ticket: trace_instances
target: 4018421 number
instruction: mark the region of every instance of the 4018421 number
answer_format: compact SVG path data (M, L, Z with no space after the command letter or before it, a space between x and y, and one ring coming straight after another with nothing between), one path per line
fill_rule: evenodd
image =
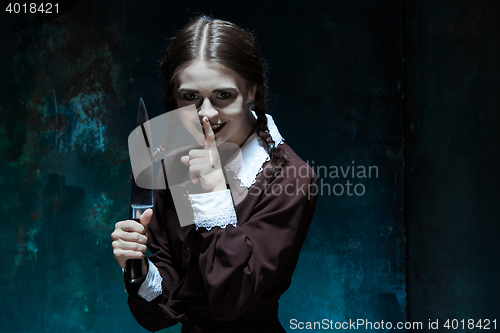
M28 14L33 14L37 13L44 14L57 14L59 11L59 3L52 4L54 3L43 3L39 4L35 3L9 3L6 8L5 11L11 14L21 14L19 13Z
M464 319L460 320L456 319L448 319L443 326L448 329L457 330L459 329L464 330L470 330L474 329L485 330L496 330L497 326L496 323L496 319L492 320L488 319L478 320L470 319L466 320Z

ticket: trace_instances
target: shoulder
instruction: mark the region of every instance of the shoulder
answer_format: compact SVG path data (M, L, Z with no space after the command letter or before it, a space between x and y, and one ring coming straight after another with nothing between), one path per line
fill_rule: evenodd
M281 174L274 175L287 179L303 179L304 182L314 182L317 178L313 168L311 168L309 164L296 154L288 144L284 143L280 147L285 151L287 155L287 159L284 165L281 170L276 170Z
M266 168L266 165L264 164L261 172L256 179L257 186L265 188L271 186L272 188L281 187L293 188L297 187L299 188L313 186L317 183L317 177L312 167L294 152L292 148L284 142L279 146L286 152L286 161L284 165L275 167L274 169Z
M300 220L305 216L309 216L314 210L318 192L317 189L317 178L314 170L287 145L284 143L279 146L287 153L287 160L283 166L279 166L274 169L273 174L268 173L269 169L264 166L255 183L249 190L249 197L258 198L258 201L254 203L254 211L261 210L294 214L298 214ZM302 213L298 213L301 209Z

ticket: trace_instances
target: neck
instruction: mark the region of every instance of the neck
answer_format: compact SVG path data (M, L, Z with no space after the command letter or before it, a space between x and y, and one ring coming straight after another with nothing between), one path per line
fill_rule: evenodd
M241 147L255 131L257 126L257 121L253 115L249 107L247 115L248 119L245 123L245 127L246 128L242 129L246 135L244 140L238 145Z

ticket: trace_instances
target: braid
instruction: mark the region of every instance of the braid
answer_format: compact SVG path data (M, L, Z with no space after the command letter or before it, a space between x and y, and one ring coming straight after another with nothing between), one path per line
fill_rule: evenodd
M282 169L286 161L287 157L285 150L276 143L273 139L268 129L266 113L267 109L265 101L267 94L265 88L261 89L258 89L255 99L255 105L254 110L257 116L257 128L256 133L262 140L264 148L269 152L270 160L266 165L263 173L266 177L271 176L276 176ZM275 148L269 149L272 145Z
M248 88L257 87L254 110L257 115L257 134L262 140L263 147L269 152L270 160L265 166L265 177L276 176L286 162L287 156L283 148L278 147L270 135L266 116L267 110L267 66L260 54L260 47L256 38L251 32L227 21L218 20L202 15L192 20L173 38L168 46L161 64L161 72L165 79L166 83L164 88L165 104L168 111L176 109L177 105L174 95L174 79L180 66L184 64L199 58L201 54L205 60L217 63L235 71L245 82Z

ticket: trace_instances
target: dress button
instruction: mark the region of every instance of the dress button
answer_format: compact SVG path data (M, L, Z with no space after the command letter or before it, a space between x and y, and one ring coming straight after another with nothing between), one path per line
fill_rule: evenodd
M190 249L191 248L187 247L186 246L185 251L184 253L187 258L190 254Z

